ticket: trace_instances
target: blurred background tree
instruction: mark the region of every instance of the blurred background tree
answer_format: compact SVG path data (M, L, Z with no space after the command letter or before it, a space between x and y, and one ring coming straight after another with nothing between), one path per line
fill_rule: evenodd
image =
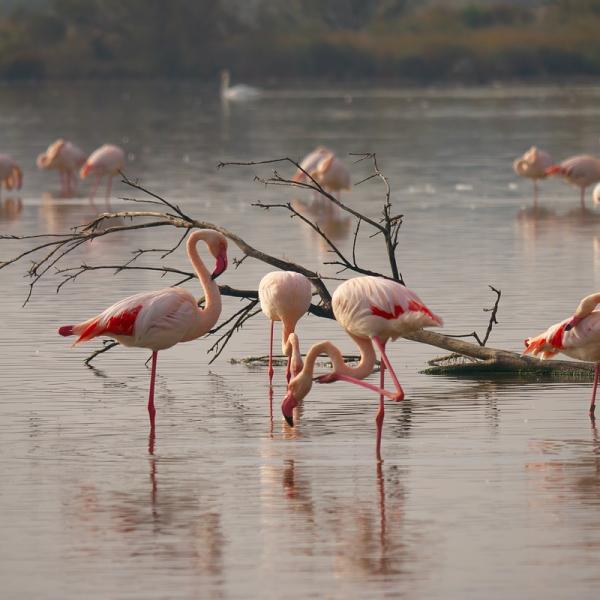
M176 77L215 78L220 68L230 68L235 76L259 80L295 78L408 80L418 82L483 82L496 79L594 76L600 73L600 0L178 0L0 0L0 78Z

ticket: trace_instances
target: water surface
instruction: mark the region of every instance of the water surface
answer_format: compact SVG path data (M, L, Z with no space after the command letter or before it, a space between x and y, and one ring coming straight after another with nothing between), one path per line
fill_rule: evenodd
M100 342L73 348L55 333L58 326L87 318L123 296L175 282L152 273L89 272L56 295L57 275L40 282L28 306L20 308L27 292L26 263L1 271L3 348L0 413L0 522L4 542L0 547L0 575L5 598L449 598L591 598L600 581L597 564L600 541L600 440L586 415L591 383L461 380L418 373L442 351L399 339L389 350L407 395L403 404L387 404L382 466L374 462L375 397L342 383L313 389L293 430L284 425L277 408L285 392L283 370L277 368L271 420L266 370L229 363L229 359L266 352L269 328L261 316L248 323L212 366L206 354L210 339L182 345L158 355L156 439L149 440L145 405L149 375L143 349L117 349L98 358L90 370L81 362ZM111 84L3 85L0 101L1 152L11 152L26 172L21 195L5 194L0 202L0 231L16 235L65 232L104 209L101 198L94 209L85 198L60 199L57 178L34 169L35 156L55 137L68 136L89 152L106 141L123 145L128 155L127 173L197 217L224 225L257 247L335 276L330 255L310 230L281 210L265 212L250 205L257 201L291 201L314 217L342 248L349 250L353 225L347 217L286 188L267 189L252 181L255 174L269 175L269 168L216 168L217 161L299 157L321 143L345 157L352 152L375 152L393 190L394 211L405 215L397 258L406 281L444 321L448 334L485 330L493 298L488 283L503 290L498 321L490 345L519 351L524 338L571 314L581 297L600 288L600 211L590 203L581 211L577 191L556 180L542 183L539 207L533 207L529 182L516 179L511 160L535 143L559 159L580 152L598 153L599 88L499 88L460 90L272 90L258 102L222 107L212 86L122 82ZM178 239L177 231L154 229L99 239L81 249L64 266L118 264L142 247L170 248ZM326 337L353 353L352 343L336 324L308 316L299 326L303 349ZM350 205L378 219L384 189L374 180L343 196ZM269 267L249 259L223 276L224 284L253 287ZM360 262L381 271L387 268L379 239L359 239ZM118 183L111 203L115 210L131 206L118 198L138 194ZM1 259L31 246L29 242L2 241ZM188 268L182 249L157 263ZM369 174L368 163L353 165L354 182ZM225 299L224 316L240 308L239 300ZM229 257L242 258L233 245Z

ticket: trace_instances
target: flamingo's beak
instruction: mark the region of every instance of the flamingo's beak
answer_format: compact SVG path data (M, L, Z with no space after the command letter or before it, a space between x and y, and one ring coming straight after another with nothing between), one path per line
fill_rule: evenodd
M283 415L286 421L290 427L294 427L293 414L293 410L297 405L297 401L292 392L288 391L282 403L281 407Z
M228 266L227 255L225 251L222 251L217 257L216 266L211 276L213 280L215 279L226 270L227 266Z

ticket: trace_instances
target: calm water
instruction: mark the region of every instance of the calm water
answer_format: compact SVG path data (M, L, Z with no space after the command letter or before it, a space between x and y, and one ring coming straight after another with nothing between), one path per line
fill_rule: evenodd
M2 271L0 446L0 575L3 598L475 598L593 598L600 583L600 437L586 416L591 384L471 380L425 376L418 372L442 351L400 340L389 348L408 397L402 404L387 406L381 467L374 460L375 397L343 383L314 388L293 431L282 422L278 406L285 392L282 368L276 370L274 417L270 419L266 369L229 364L229 359L266 352L268 327L262 316L247 324L217 361L208 366L208 339L182 345L159 355L156 440L153 455L148 452L146 351L122 348L99 357L91 370L81 362L99 343L73 348L55 333L58 326L85 319L125 295L166 285L153 274L93 272L55 294L59 276L41 282L27 308L20 308L27 292L26 263ZM472 90L278 90L251 104L221 107L214 89L188 84L2 86L0 96L0 152L10 152L25 169L23 194L0 200L0 230L11 234L60 233L95 216L86 198L57 199L58 177L35 170L34 158L55 137L68 136L88 151L105 142L121 143L129 155L127 173L199 218L221 223L258 247L334 275L329 256L311 232L285 214L251 207L256 200L291 201L295 193L285 188L269 190L251 181L260 168L215 169L217 161L301 156L322 142L340 153L375 151L392 185L395 208L405 216L398 255L405 280L445 321L448 334L486 329L491 284L503 290L499 321L490 345L517 350L525 337L570 314L581 297L600 288L600 209L579 209L577 191L556 180L543 183L539 210L532 207L530 184L513 176L510 161L535 142L558 158L581 152L599 153L600 88L527 88ZM178 233L154 229L93 242L65 264L117 264L139 247L170 247ZM353 344L335 324L309 316L299 324L303 348L327 336L351 353ZM353 224L302 195L296 198L345 249ZM377 218L382 196L381 185L372 181L344 196L349 204ZM268 267L250 260L224 274L222 281L238 287L255 286ZM360 239L360 260L378 269L386 268L379 241ZM1 241L0 258L5 259L30 243ZM131 190L118 183L111 205L122 209ZM183 250L159 262L187 268ZM369 174L368 164L353 166L354 182ZM225 299L224 316L239 308L238 300Z

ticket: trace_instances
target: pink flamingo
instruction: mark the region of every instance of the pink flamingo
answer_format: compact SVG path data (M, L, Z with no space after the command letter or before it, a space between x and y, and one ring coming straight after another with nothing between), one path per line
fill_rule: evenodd
M0 154L0 189L1 191L2 185L9 190L21 188L23 179L22 172L20 168L11 156L4 154Z
M93 200L98 186L102 177L107 175L108 179L106 195L106 199L110 198L112 179L123 167L125 163L125 156L124 152L120 147L109 144L105 144L93 152L85 162L80 171L81 178L84 179L90 174L95 175L96 179L90 194L90 200Z
M82 166L86 160L86 154L77 146L71 142L61 138L52 143L45 152L38 155L36 162L39 169L51 170L58 170L60 176L61 194L65 195L69 195L75 191L75 174Z
M600 161L594 157L589 155L578 155L567 159L556 165L550 167L545 170L547 175L561 175L567 182L580 188L580 198L582 209L585 205L585 192L586 188L595 183L600 181Z
M332 297L332 308L336 319L358 346L361 357L358 365L352 367L346 364L339 349L329 341L323 341L312 346L307 353L302 371L289 382L287 394L282 403L282 412L289 425L293 426L293 408L310 392L316 358L325 352L334 364L332 372L317 378L318 383L330 383L336 381L347 381L364 387L380 394L379 410L376 417L377 431L376 453L379 460L384 412L383 395L398 402L403 399L404 393L385 351L388 338L394 340L424 327L439 326L443 324L442 319L431 312L414 292L399 283L379 277L365 276L347 280L336 289ZM380 387L361 381L372 373L376 358L373 342L377 347L381 355ZM396 391L390 392L384 389L384 368L389 369Z
M548 153L533 146L526 152L513 162L513 169L518 176L530 178L533 182L534 192L534 203L537 203L538 195L538 180L547 178L546 170L553 166L553 161Z
M60 327L58 333L63 336L79 335L74 345L99 336L109 336L125 346L148 348L152 351L152 362L148 409L152 431L155 421L154 393L157 357L158 351L166 349L180 342L191 341L207 333L217 321L221 312L221 300L219 288L213 280L227 268L227 242L223 234L210 230L198 230L191 234L187 242L187 253L202 286L206 303L204 309L200 309L193 295L183 288L173 287L150 292L145 292L131 296L114 304L98 315L78 324ZM200 240L205 242L210 252L216 259L216 268L211 275L200 258L196 246Z
M301 168L323 187L327 191L333 194L341 193L341 190L348 190L351 188L350 175L349 171L342 161L330 150L322 146L319 146L305 157L300 164ZM299 169L293 177L293 181L299 182L303 182L307 180L305 173Z
M596 393L600 368L600 310L594 310L600 302L600 292L583 298L574 314L570 317L559 323L553 325L540 335L525 340L525 354L530 353L543 359L551 358L560 352L572 358L596 363L591 403L589 410L590 417L594 419Z
M274 321L282 321L282 352L288 359L286 374L287 381L290 382L291 372L296 375L303 367L298 338L295 332L295 328L298 321L308 310L311 303L312 291L309 279L300 273L289 271L274 271L264 275L259 284L258 293L262 311L271 321L269 356L269 384L272 385L273 373L272 361Z

